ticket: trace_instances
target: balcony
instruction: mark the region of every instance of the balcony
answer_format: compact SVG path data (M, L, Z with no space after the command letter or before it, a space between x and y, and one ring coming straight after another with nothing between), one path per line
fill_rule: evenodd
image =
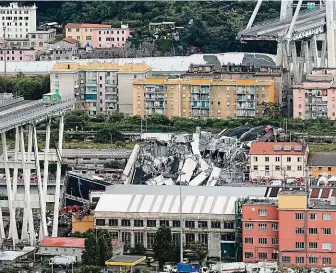
M239 103L238 101L237 105L237 109L255 109L256 105L255 107L255 103L249 103L247 102L243 103Z
M201 102L195 102L191 103L191 107L193 108L208 109L209 109L210 104L208 102L204 102L205 101Z
M147 86L146 89L146 93L163 93L164 91L164 90L163 86Z
M157 100L161 101L159 100L164 100L164 95L146 95L146 100L153 101Z
M191 89L191 93L194 94L209 94L210 92L210 87L208 86L193 86Z
M236 116L239 117L255 117L255 111L253 110L237 110Z

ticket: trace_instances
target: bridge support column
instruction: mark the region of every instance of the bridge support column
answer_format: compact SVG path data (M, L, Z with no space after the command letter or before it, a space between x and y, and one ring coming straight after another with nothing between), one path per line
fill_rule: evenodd
M58 152L56 149L56 152L58 155L56 175L56 183L55 196L54 213L53 228L52 233L52 237L57 237L58 233L58 221L59 213L60 193L60 189L61 169L61 162L62 150L63 140L64 120L64 116L62 115L60 119L59 128L58 148Z
M292 60L293 69L294 79L294 84L298 84L299 82L299 70L297 60L297 52L296 45L295 41L292 41L290 44Z
M336 63L335 44L335 33L336 25L334 21L335 19L335 2L331 0L327 0L326 3L326 20L327 38L328 46L327 44L328 56L327 55L328 63L328 67L332 68L336 67Z
M307 41L302 42L304 43L304 57L305 61L306 75L309 75L311 72L310 56L309 43L309 42Z
M321 56L320 63L320 67L324 67L326 66L327 48L327 44L326 40L323 40L322 43Z

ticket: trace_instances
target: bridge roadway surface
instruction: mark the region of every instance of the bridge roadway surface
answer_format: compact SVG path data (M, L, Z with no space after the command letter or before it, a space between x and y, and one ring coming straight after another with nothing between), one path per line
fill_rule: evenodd
M286 35L291 23L292 19L287 19L283 20L275 19L277 20L271 19L273 20L268 20L254 26L248 29L245 29L238 33L238 39L245 40L258 40L256 39L265 40L276 40ZM295 24L293 35L295 36L296 33L301 32L308 31L312 29L321 28L321 32L322 34L322 29L326 24L326 10L324 6L319 9L314 11L301 11L299 15Z
M53 105L49 105L45 104L42 100L30 101L25 101L11 104L13 107L0 107L0 133L13 129L17 126L21 126L26 124L37 123L44 120L48 117L56 116L61 114L65 112L72 107L75 103L75 99L69 98L71 99L65 99L58 103Z

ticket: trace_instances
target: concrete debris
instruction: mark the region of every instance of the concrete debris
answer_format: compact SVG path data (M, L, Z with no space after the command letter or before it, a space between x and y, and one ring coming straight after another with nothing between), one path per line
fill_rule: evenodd
M233 129L223 130L218 134L203 131L197 126L195 134L151 133L145 133L141 135L142 144L135 146L131 156L125 168L121 182L125 184L131 183L136 184L167 185L180 184L194 186L204 185L209 186L214 186L232 183L245 183L248 179L248 154L251 141L259 140L266 141L282 141L284 134L282 129L273 128L272 126L259 126L245 125Z

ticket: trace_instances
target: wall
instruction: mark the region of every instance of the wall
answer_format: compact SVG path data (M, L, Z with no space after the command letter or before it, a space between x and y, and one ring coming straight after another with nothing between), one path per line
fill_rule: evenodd
M93 48L101 48L120 47L124 47L127 40L130 35L130 29L128 28L103 28L99 29L95 29L95 30L93 34L93 40L92 42Z
M12 50L6 50L6 54L5 55L5 50L0 50L0 59L2 62L5 58L6 56L7 61L35 61L36 59L36 51L34 50L26 50L28 49L22 50L16 50L10 49Z
M243 244L243 262L255 262L269 260L276 260L274 254L278 247L273 240L278 238L278 214L277 207L274 203L273 205L263 204L261 200L261 204L256 203L254 204L244 204L242 207L242 212ZM260 210L266 210L266 216L260 216ZM260 230L259 224L266 225L266 230ZM261 258L259 253L266 253L266 258ZM250 231L245 225L253 225L253 227ZM266 242L260 242L259 238L266 239ZM248 242L245 240L250 240L250 238L253 238L253 242L246 243ZM253 253L251 258L246 253Z
M299 195L293 194L280 194L278 197L278 205L279 209L306 209L307 205L307 197L306 195L298 194Z
M336 118L336 89L329 89L327 90L328 110L328 118L332 120L335 120Z
M94 222L93 215L87 215L80 219L80 220L78 219L74 216L72 216L72 233L76 232L80 232L83 233L90 229L94 229Z
M298 88L294 88L293 91L293 116L294 118L298 118L305 119L305 108L306 104L305 99L305 93L304 89Z
M250 179L260 179L265 177L275 179L284 179L284 174L288 178L299 178L304 177L304 172L306 159L304 156L292 155L249 155L250 163ZM276 157L280 157L280 161L276 162ZM254 166L258 166L258 170L254 170ZM280 166L280 170L276 170L276 166ZM269 171L267 171L265 166L269 166ZM287 170L287 166L290 166L291 170ZM281 168L285 168L286 172L285 173ZM270 161L266 161L266 157L268 157ZM290 162L287 161L287 158L290 158ZM256 156L258 161L254 161ZM300 158L301 162L298 162L298 158ZM301 170L298 170L299 166L301 166Z
M334 166L321 166L317 167L313 166L312 168L311 166L311 172L314 177L318 176L324 173L326 173L331 176L336 176L336 167Z

